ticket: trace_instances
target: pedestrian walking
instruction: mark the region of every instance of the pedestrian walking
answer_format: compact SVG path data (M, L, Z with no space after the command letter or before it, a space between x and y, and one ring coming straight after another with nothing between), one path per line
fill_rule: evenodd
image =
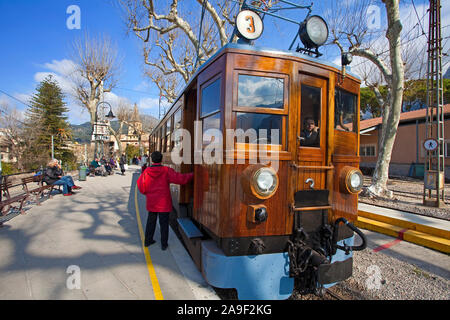
M148 246L156 242L153 238L156 226L156 220L159 219L161 234L161 246L162 250L166 250L168 246L169 219L169 215L172 210L172 201L169 187L171 183L183 185L189 182L193 177L193 173L182 174L177 172L171 168L161 165L163 156L158 150L151 154L152 165L143 172L138 179L137 186L140 192L146 195L146 207L148 211L148 217L146 226L144 246Z
M122 175L125 175L125 171L126 157L125 153L122 153L121 158L120 156L119 164L121 171Z
M141 172L142 174L148 166L148 157L145 153L142 157L141 162L140 160Z

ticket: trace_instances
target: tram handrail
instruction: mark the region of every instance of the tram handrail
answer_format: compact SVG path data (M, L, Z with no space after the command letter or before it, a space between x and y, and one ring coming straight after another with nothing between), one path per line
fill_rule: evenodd
M332 166L314 166L298 165L292 162L290 165L293 167L295 167L297 169L311 169L328 170L333 170L335 167L331 165Z

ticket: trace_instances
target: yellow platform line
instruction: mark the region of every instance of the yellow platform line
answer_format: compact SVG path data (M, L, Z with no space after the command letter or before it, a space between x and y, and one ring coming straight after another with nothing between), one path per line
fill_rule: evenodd
M369 230L388 235L394 237L398 237L401 231L403 240L409 242L413 243L446 253L450 253L450 240L446 239L436 236L414 230L408 230L406 231L401 227L383 222L359 216L355 224L358 227Z
M153 266L150 254L148 248L144 246L145 237L141 221L137 197L137 184L135 187L135 202L136 214L138 223L138 227L141 240L141 243L143 248L147 266L154 294L156 300L164 300L162 293L156 274L155 270Z
M440 229L430 226L423 224L416 223L409 221L395 218L362 210L358 210L358 216L367 218L372 220L379 221L393 225L431 235L449 240L450 240L450 231L448 230Z

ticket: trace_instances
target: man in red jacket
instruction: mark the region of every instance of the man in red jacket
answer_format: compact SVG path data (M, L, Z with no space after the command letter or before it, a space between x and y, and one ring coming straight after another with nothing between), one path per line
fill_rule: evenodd
M193 177L193 173L183 174L177 172L169 167L161 166L163 156L158 150L151 154L152 165L146 168L137 181L137 186L140 192L146 195L146 207L149 213L146 226L145 237L145 246L148 246L156 242L153 238L156 226L156 222L158 215L161 232L161 242L162 250L166 250L168 245L169 221L169 214L172 209L172 201L170 191L170 183L183 185L189 182Z

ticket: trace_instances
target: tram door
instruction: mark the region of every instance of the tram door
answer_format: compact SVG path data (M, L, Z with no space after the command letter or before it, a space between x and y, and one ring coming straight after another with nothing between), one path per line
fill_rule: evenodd
M325 165L326 161L327 107L327 84L326 80L308 75L300 74L299 89L300 98L299 96L300 105L298 117L297 148L296 170L297 174L296 190L311 190L311 185L315 190L326 189L326 169Z

